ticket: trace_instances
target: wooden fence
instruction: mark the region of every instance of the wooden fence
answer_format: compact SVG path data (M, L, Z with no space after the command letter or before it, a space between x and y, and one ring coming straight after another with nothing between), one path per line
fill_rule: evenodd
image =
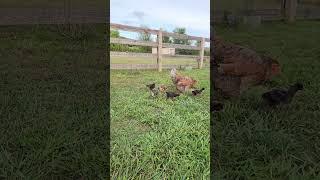
M148 53L144 53L128 52L114 51L110 51L110 56L127 57L157 57L157 54ZM200 57L197 55L184 55L178 54L172 55L168 54L164 54L161 56L167 57L184 58L190 58L197 59ZM210 56L204 56L204 60L210 58Z
M0 8L0 25L20 25L27 24L25 25L32 24L55 24L74 23L78 23L82 24L89 23L106 23L107 19L107 13L106 9L102 8L92 7L79 7L67 8L63 6L59 7L31 8Z
M139 70L144 69L142 70L151 69L157 69L158 66L155 64L111 64L110 68L112 69L119 70L135 70L133 69ZM170 64L166 64L161 68L166 69L170 69L174 68L179 69L183 69L187 67L190 67L190 65L184 65Z
M320 19L320 5L318 4L307 3L303 2L299 2L296 0L286 0L286 5L282 4L279 0L277 5L272 5L271 9L270 7L266 9L261 6L262 7L256 7L253 9L248 9L242 8L235 10L232 11L233 14L238 17L249 16L247 15L254 16L260 16L262 21L263 21L286 20L290 22L292 22L296 20L297 19L301 20L302 19L308 19L312 20L316 19ZM225 13L229 10L225 7L217 7L216 5L214 12L214 22L223 22L226 14Z
M116 38L110 38L110 43L119 44L133 45L144 46L157 47L157 66L156 64L157 70L161 72L163 68L162 61L162 49L163 47L170 48L185 49L192 50L199 50L199 56L200 58L198 62L198 68L202 69L203 65L204 53L205 50L209 50L211 48L205 48L205 42L210 42L210 39L208 38L193 36L174 33L164 31L145 28L131 26L112 23L111 22L110 26L112 29L116 29L126 31L142 33L146 33L150 34L157 35L157 39L156 42L146 41L128 39ZM163 43L163 36L179 39L196 40L200 42L198 46L185 45L179 44ZM151 65L150 67L154 67L154 64L153 66Z

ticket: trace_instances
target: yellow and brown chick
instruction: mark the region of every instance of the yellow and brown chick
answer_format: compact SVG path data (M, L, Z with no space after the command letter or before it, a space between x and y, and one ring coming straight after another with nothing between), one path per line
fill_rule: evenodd
M168 88L164 85L161 85L157 87L156 87L155 83L150 84L146 85L149 89L152 97L154 97L158 95L160 93L164 93L167 89Z

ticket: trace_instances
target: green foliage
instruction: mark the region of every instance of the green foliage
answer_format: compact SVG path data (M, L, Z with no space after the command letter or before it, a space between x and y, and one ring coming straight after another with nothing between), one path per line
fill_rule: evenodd
M149 33L144 32L140 32L139 35L139 40L144 41L151 41L151 34ZM152 47L145 46L147 47L141 46L141 48L140 46L141 52L150 52L151 54L152 48ZM145 25L141 25L142 28L147 28L149 27Z
M167 36L163 36L163 43L173 43L172 39L171 38Z
M120 36L120 34L118 30L110 30L110 37L115 38L119 38Z
M180 49L176 49L176 54L189 55L199 55L199 51L197 50ZM186 39L179 39L173 38L172 43L177 44L191 45L191 41ZM186 28L181 27L177 27L172 31L175 33L182 34L186 34ZM205 51L205 55L207 56L211 54ZM199 44L199 42L196 42L197 47Z
M110 51L130 52L143 53L151 53L151 47L147 47L131 45L115 44L111 43L110 46ZM140 32L139 37L140 40L149 41L151 40L151 34L141 33ZM120 34L118 30L110 30L110 37L115 38L121 38Z
M189 45L191 44L189 40L185 39L178 39L174 38L173 41L174 44L180 44ZM176 27L173 31L174 33L181 34L186 34L186 28L180 27Z
M151 53L151 47L147 47L131 45L115 44L111 43L110 46L110 51L128 52L145 53Z
M178 49L176 49L176 54L189 55L195 55L196 53L196 51L194 50ZM173 38L173 43L175 44L179 44L190 45L191 43L186 39L181 39ZM182 34L186 34L186 28L181 27L177 27L172 31L175 33Z
M163 43L173 43L173 42L172 38L171 38L167 36L163 36ZM162 29L163 31L167 31L168 30Z
M140 32L139 35L139 40L144 41L151 41L151 34L149 33L144 32ZM141 25L141 28L145 28L148 29L148 26L144 25Z
M147 47L131 45L115 44L111 43L110 46L110 51L130 52L143 53L151 53L151 47ZM151 39L151 35L146 33L140 33L139 36L139 40L148 41L152 40ZM110 35L110 37L117 38L121 38L118 30L111 30Z

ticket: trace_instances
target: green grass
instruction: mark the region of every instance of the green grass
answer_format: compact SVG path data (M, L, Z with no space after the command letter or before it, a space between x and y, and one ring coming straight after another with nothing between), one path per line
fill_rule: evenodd
M252 88L239 98L226 101L226 108L224 112L215 114L212 123L213 145L214 149L212 153L214 172L216 179L320 179L320 105L319 101L320 97L320 51L319 47L320 37L320 21L302 21L291 25L278 22L264 24L259 28L251 31L242 27L236 30L229 29L221 26L215 26L216 33L228 41L255 49L259 52L271 55L279 60L282 68L282 74L265 85ZM261 108L261 101L260 97L263 92L274 87L284 87L297 81L303 82L305 88L304 92L299 92L290 105L268 111Z
M180 97L174 101L167 100L162 96L152 99L145 85L152 82L169 85L169 90L175 90L170 79L168 69L160 73L156 71L111 71L111 147L111 171L113 179L182 179L186 178L197 179L209 179L209 117L209 73L208 69L201 70L198 69L189 71L180 71L180 73L193 77L199 81L198 87L206 87L205 93L198 97L193 97L187 94Z
M98 179L107 176L108 156L108 144L107 139L108 127L106 123L107 102L105 92L105 43L103 33L106 29L103 25L95 27L98 34L87 35L81 39L73 40L60 35L53 26L0 26L0 121L0 179L75 179L81 177L92 179Z

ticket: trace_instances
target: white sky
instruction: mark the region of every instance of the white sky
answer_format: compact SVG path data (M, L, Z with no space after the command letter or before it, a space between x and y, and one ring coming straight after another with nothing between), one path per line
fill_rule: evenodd
M129 25L136 26L145 25L150 28L157 29L162 28L167 31L171 32L176 27L186 27L186 34L196 36L206 37L210 38L210 0L140 0L110 0L110 17L111 23L116 23ZM124 33L120 30L121 36L132 38L136 37L136 35L129 32Z

